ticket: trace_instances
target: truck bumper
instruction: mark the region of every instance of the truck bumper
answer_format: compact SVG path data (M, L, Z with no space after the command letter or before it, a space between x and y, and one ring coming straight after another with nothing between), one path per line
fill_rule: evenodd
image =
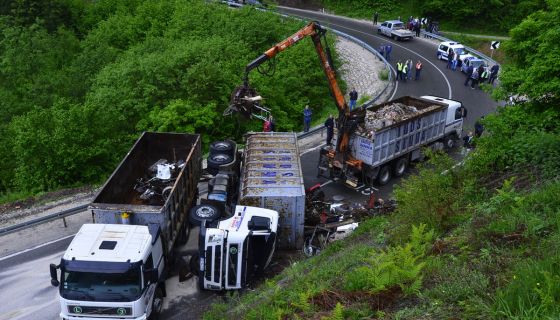
M63 315L62 313L59 315L61 320L101 320L99 319L106 320L116 319L137 320L145 320L148 318L145 314L139 317L134 318L124 317L97 317L77 316Z

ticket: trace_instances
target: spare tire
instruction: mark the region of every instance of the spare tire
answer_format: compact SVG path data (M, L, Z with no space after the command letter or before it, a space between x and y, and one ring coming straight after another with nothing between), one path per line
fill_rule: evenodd
M226 154L232 157L233 157L235 149L235 143L232 141L227 140L225 141L215 141L210 144L210 148L209 153L210 155L219 154Z
M202 205L198 205L190 209L189 216L189 220L191 224L198 226L202 225L202 221L212 222L220 218L221 214L217 207L207 204Z

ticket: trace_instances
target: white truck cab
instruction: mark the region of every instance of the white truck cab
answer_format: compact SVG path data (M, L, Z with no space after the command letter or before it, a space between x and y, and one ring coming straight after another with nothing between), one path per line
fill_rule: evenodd
M199 238L199 249L198 264L195 271L199 278L199 286L204 289L215 290L233 290L242 289L249 281L253 275L257 274L267 267L272 258L276 245L278 222L279 217L278 212L268 209L246 206L236 206L233 216L227 219L214 222L208 227L203 223L201 227Z
M142 320L161 312L163 296L165 292L163 272L164 268L163 251L159 228L155 226L108 224L84 224L74 238L63 256L59 265L51 264L51 283L55 286L59 286L61 312L59 317L66 320L112 319L127 319ZM60 278L57 274L57 269L61 269Z
M457 139L462 137L463 125L464 119L467 115L467 110L461 102L440 97L432 96L422 96L421 98L447 104L448 105L445 124L444 135L446 137L453 137L453 139ZM448 139L445 139L445 143L448 148L453 146L448 144L454 141L448 141Z

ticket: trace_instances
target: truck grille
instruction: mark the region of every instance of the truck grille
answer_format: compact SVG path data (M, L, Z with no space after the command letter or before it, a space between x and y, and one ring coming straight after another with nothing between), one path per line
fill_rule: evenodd
M68 305L68 313L76 315L111 315L124 316L128 316L132 315L132 307L100 307L82 306Z

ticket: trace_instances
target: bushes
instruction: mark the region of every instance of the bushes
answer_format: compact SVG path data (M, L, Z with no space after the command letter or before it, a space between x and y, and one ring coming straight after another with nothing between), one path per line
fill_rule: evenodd
M449 170L454 163L448 156L441 154L432 154L431 160L422 165L417 175L412 175L395 188L395 196L399 205L397 210L394 215L394 219L396 227L392 232L395 238L399 238L403 230L409 229L413 224L422 223L439 232L443 232L453 226L462 211L461 199L462 193L461 185L462 179L455 170ZM447 174L441 174L446 170Z
M555 319L560 313L560 257L557 255L549 255L547 258L540 260L531 259L523 263L514 270L511 276L511 282L504 288L498 291L496 297L493 310L496 319Z
M374 293L389 289L394 286L399 286L405 294L415 294L419 292L422 282L421 272L424 266L422 260L425 256L428 245L430 245L433 238L433 231L426 232L426 225L420 225L419 227L413 226L410 241L403 246L396 246L383 251L372 250L370 255L363 261L364 265L357 268L349 272L345 279L344 286L345 290L352 291L357 291L364 290Z

